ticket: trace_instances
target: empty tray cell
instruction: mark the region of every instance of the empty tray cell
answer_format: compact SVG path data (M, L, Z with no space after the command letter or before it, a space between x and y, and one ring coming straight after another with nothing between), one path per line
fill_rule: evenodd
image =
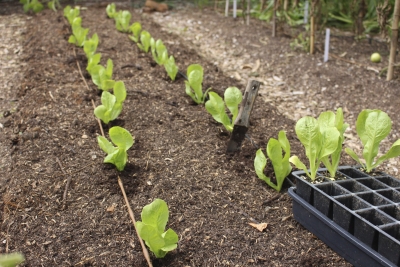
M382 230L379 234L378 248L378 252L383 256L390 260L392 262L397 266L399 266L400 264L400 226L397 224L395 224L390 226L382 228Z
M383 190L375 191L378 193L388 199L394 202L395 203L400 203L400 192L397 192L399 191L388 189L390 190Z
M392 205L394 206L389 206L378 208L386 214L390 216L398 221L400 221L400 208L398 206Z
M348 194L350 193L342 187L337 185L334 183L326 183L322 184L316 185L317 188L326 194L330 196L336 196Z
M354 168L342 168L344 169L339 169L339 173L340 172L347 176L351 178L364 178L369 176L362 172L361 172Z
M385 177L380 177L376 178L376 179L385 184L391 187L400 187L400 180L392 177L387 176Z
M354 236L359 239L367 245L375 250L379 249L378 248L378 236L379 230L378 226L391 223L395 221L386 215L374 209L364 210L356 213L360 216L354 216Z
M369 205L360 199L352 195L343 196L337 197L333 203L332 208L332 220L340 226L351 234L355 233L354 232L354 210L358 210L365 209L369 208Z
M358 197L364 200L374 206L381 206L385 205L392 204L390 201L377 194L370 192L366 193L363 193L357 194L357 198Z
M347 180L343 181L339 181L335 184L339 185L344 188L353 193L361 192L369 190L368 188L354 180Z
M387 185L384 184L373 178L367 178L363 179L358 179L357 181L362 184L374 190L385 189L387 188Z

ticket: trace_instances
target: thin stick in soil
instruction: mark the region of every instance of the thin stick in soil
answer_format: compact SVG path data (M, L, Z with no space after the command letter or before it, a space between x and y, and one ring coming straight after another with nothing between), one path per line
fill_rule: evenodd
M141 244L144 256L149 266L150 267L152 267L153 266L151 262L150 257L145 245L144 245L143 241L139 235L139 234L136 227L136 223L133 212L130 206L128 199L126 195L122 181L118 175L118 183L121 189L125 201L126 207L127 205L129 215L132 221L136 232L140 243Z

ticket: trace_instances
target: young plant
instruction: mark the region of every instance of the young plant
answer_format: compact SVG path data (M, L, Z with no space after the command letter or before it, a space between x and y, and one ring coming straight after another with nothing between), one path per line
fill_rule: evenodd
M25 261L25 260L24 256L20 253L13 253L9 254L0 254L0 266L3 267L15 267L19 264Z
M48 8L53 10L55 13L57 10L57 8L61 8L61 6L59 2L59 0L52 0L50 1L49 1L47 5L48 5Z
M99 40L97 33L94 33L91 38L85 41L83 46L84 50L85 53L88 59L94 55L96 51L98 46Z
M29 10L31 10L35 13L37 13L43 10L44 6L37 0L20 0L20 4L21 2L23 5L23 9L25 13L29 12Z
M203 104L207 95L208 91L212 89L211 88L207 89L205 93L203 95L202 89L203 73L203 69L201 65L197 64L191 64L187 69L187 75L188 79L185 83L185 90L186 94L190 96L193 100L195 102L198 104Z
M320 130L320 126L317 119L307 116L300 119L296 124L295 128L296 134L298 138L303 145L305 149L307 158L308 158L310 166L310 172L297 156L293 156L288 160L292 163L299 169L303 170L310 178L313 182L316 178L317 171L323 158L330 156L331 154L335 152L339 143L339 138L340 134L338 130L334 127L328 127L322 131Z
M380 110L374 110L366 109L361 112L358 117L356 123L356 131L364 147L363 152L363 159L365 163L364 164L351 148L346 148L345 151L348 154L364 168L366 169L366 172L370 172L384 161L396 157L400 155L400 139L393 144L387 153L378 158L377 158L380 142L387 137L391 130L392 122L389 116L384 112Z
M140 35L142 28L141 24L138 22L134 22L130 27L130 32L134 33L132 34L134 35L130 35L129 38L136 43L140 42L139 41Z
M126 165L127 159L127 151L134 143L134 139L128 131L123 128L118 126L110 127L109 134L112 143L102 136L98 136L97 140L100 147L107 155L105 159L104 158L104 163L110 163L115 165L118 171L122 171Z
M89 31L89 29L82 28L81 25L81 20L83 20L79 17L78 17L74 19L72 25L72 33L73 33L69 38L68 42L74 44L79 47L81 47L83 46L85 41L86 41L87 35Z
M108 90L114 87L115 82L112 78L113 70L113 63L111 59L108 59L106 68L105 68L101 65L97 65L91 68L91 75L93 83L97 85L99 89L104 90Z
M146 244L155 255L158 258L163 258L168 252L173 250L177 248L177 244L179 240L178 236L171 228L164 232L166 225L168 221L169 214L168 207L165 201L160 199L155 199L153 202L143 208L141 215L142 221L137 221L136 226L139 236L144 240Z
M140 42L142 43L137 43L138 46L140 50L144 51L146 54L149 50L150 46L150 42L152 38L151 37L150 33L147 31L143 30L140 35Z
M167 72L172 81L174 81L178 72L178 68L176 64L175 65L175 60L173 56L171 55L169 59L165 61L164 65L165 69Z
M114 83L113 91L114 95L107 91L103 91L101 98L102 105L95 108L94 113L96 117L100 119L106 124L107 124L111 121L116 119L122 111L123 103L126 98L126 91L124 83L122 81L118 81Z
M115 18L117 14L116 10L116 6L115 3L110 3L112 4L108 4L106 8L106 12L108 17L111 18Z
M322 112L318 118L318 123L320 127L320 131L324 134L325 131L330 131L333 126L338 130L339 134L338 144L336 150L331 154L321 159L322 163L327 169L329 173L331 178L335 178L337 169L339 165L342 150L342 146L344 141L344 133L349 125L344 123L342 108L338 108L336 114L332 111Z
M153 38L151 38L150 43L151 47L151 51L153 58L158 65L163 65L168 59L168 53L166 48L162 41L159 38L156 42Z
M131 13L129 11L125 10L123 11L121 11L117 12L115 17L114 17L116 25L116 29L121 32L130 32L130 28L129 25L131 17Z
M242 100L242 94L238 88L234 87L230 87L225 90L224 97L224 101L217 93L213 92L209 92L209 99L205 105L206 110L212 115L215 120L223 124L226 129L232 133L235 120L238 114L238 107ZM225 104L227 108L228 108L232 115L232 119L231 120L225 110Z
M98 53L93 55L89 57L88 58L88 64L86 69L91 76L92 76L93 70L93 68L99 64L101 59L101 55L102 54Z
M270 186L277 191L280 192L285 178L289 175L292 169L289 161L290 153L290 144L288 140L284 131L280 131L278 135L278 140L270 138L267 145L267 150L266 148L268 158L270 159L273 167L276 180L276 184L271 181L271 178L268 177L263 173L267 163L267 160L261 148L256 152L256 156L254 161L254 165L256 173L259 178L263 180ZM285 153L283 156L283 152Z
M63 11L64 13L64 17L66 17L71 26L75 18L79 17L80 13L80 12L79 8L75 7L73 10L68 4L64 9Z

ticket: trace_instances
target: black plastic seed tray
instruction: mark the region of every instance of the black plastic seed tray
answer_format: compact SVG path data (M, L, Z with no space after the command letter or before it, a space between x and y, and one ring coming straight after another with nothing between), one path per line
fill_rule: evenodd
M293 199L293 208L294 218L352 264L356 266L400 266L400 180L383 173L376 173L372 176L362 172L355 167L339 167L337 179L333 181L326 176L326 169L318 169L318 179L313 183L308 182L303 171L292 172L292 176L296 181L296 189L289 189L289 194Z

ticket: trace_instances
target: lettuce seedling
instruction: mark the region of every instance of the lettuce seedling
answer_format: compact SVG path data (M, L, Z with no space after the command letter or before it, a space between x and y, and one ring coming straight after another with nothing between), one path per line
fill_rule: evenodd
M169 213L168 207L165 201L160 199L156 199L151 203L144 207L141 213L141 217L142 221L137 221L136 226L139 236L144 240L146 244L155 255L158 258L163 258L168 252L173 250L177 248L177 244L179 240L178 236L171 228L164 232L166 225L168 221Z
M51 0L53 1L49 1L47 5L48 5L48 8L53 10L55 13L57 10L57 8L61 8L61 4L60 6L59 0Z
M238 114L238 107L242 100L242 94L238 88L234 87L230 87L225 90L224 97L224 101L217 93L213 92L209 92L209 99L205 105L206 110L212 115L215 120L223 124L226 129L232 133L235 120ZM225 110L225 104L227 108L228 108L232 115L232 119L231 120Z
M81 25L81 17L78 17L74 19L72 25L72 33L73 33L69 38L68 42L74 44L79 47L81 47L83 46L85 41L86 41L87 35L89 31L89 29L82 28Z
M324 131L330 131L334 126L338 130L339 134L338 144L336 150L331 154L321 159L322 162L327 169L329 173L331 178L335 178L336 174L339 164L342 150L342 146L344 141L344 133L349 125L344 123L343 112L341 108L338 108L335 116L335 112L329 111L321 113L317 120L321 131L324 136Z
M158 65L163 65L168 59L168 53L166 48L162 41L163 40L158 39L156 42L153 38L151 38L150 43L151 47L151 51L153 58Z
M292 163L299 169L303 170L309 176L311 180L315 180L316 178L317 171L323 158L330 156L331 154L335 152L339 143L339 138L340 134L338 130L334 127L328 127L321 131L318 121L314 118L307 116L302 118L296 123L295 130L297 136L300 141L303 145L305 149L307 158L308 158L310 166L310 172L297 156L293 156L288 160Z
M268 158L270 159L273 167L276 180L276 184L273 183L270 178L263 173L267 163L267 160L261 148L256 152L256 156L254 161L254 165L257 176L262 180L264 180L266 183L277 191L280 192L285 178L289 175L292 169L289 161L290 153L290 144L288 140L284 131L280 131L278 135L278 140L270 138L267 145L267 150L266 148ZM283 152L285 153L283 156Z
M115 18L117 14L116 10L116 6L115 3L110 3L112 4L108 4L106 8L106 12L108 17L111 18Z
M150 42L152 38L151 37L150 33L147 31L143 30L140 35L140 42L142 43L137 43L138 46L140 50L144 51L146 54L149 50L150 46Z
M134 22L130 27L130 32L134 33L132 34L134 35L130 35L129 38L136 43L140 42L139 41L140 35L142 28L141 24L138 22Z
M96 51L98 46L99 40L97 33L94 33L91 38L85 41L83 46L84 50L85 53L88 59L94 55Z
M75 18L79 17L80 13L80 12L79 8L75 7L73 10L68 4L64 9L63 11L64 13L64 17L66 17L71 26Z
M391 147L387 153L376 159L381 141L387 137L391 130L392 122L389 116L384 112L380 110L373 110L368 109L361 111L356 122L356 131L364 147L363 150L363 159L365 163L364 164L351 148L346 148L345 152L351 156L356 161L369 173L370 172L384 161L396 157L400 155L400 139L397 140Z
M25 261L25 260L24 256L20 253L13 253L9 254L0 254L0 266L3 267L15 267L19 264Z
M171 55L169 59L165 61L164 65L165 69L167 72L172 81L174 81L178 72L178 68L176 64L175 65L175 60L173 56Z
M203 74L203 69L201 65L197 64L191 64L187 69L187 75L188 79L185 83L185 90L186 94L190 96L193 100L195 103L200 104L204 103L206 97L208 92L211 88L207 89L205 93L203 94L202 90Z
M114 95L104 90L101 97L101 105L95 108L94 113L96 117L100 119L106 124L113 120L114 120L118 117L122 110L124 100L126 99L126 91L124 83L122 81L118 81L114 83L113 91Z
M97 65L91 68L91 75L93 83L97 85L99 89L104 90L108 90L112 88L113 88L115 82L112 78L113 70L113 63L111 59L108 59L106 68L105 68L101 65Z
M25 13L29 12L29 10L31 10L35 13L37 13L43 10L44 6L37 0L20 0L20 4L21 2L23 5L23 9Z
M121 32L130 32L130 28L129 25L131 17L131 13L129 11L125 10L123 11L121 11L117 12L115 17L114 17L116 25L116 29Z
M88 64L86 69L91 76L92 76L93 68L99 64L101 59L101 55L102 54L98 53L93 55L89 57L88 58Z
M105 137L99 135L97 139L100 147L107 155L105 159L104 158L104 163L110 163L115 165L118 171L122 171L126 165L127 159L127 151L134 143L134 139L131 135L127 130L119 126L115 126L109 129L109 135L112 143L108 141ZM115 143L116 147L113 145Z

